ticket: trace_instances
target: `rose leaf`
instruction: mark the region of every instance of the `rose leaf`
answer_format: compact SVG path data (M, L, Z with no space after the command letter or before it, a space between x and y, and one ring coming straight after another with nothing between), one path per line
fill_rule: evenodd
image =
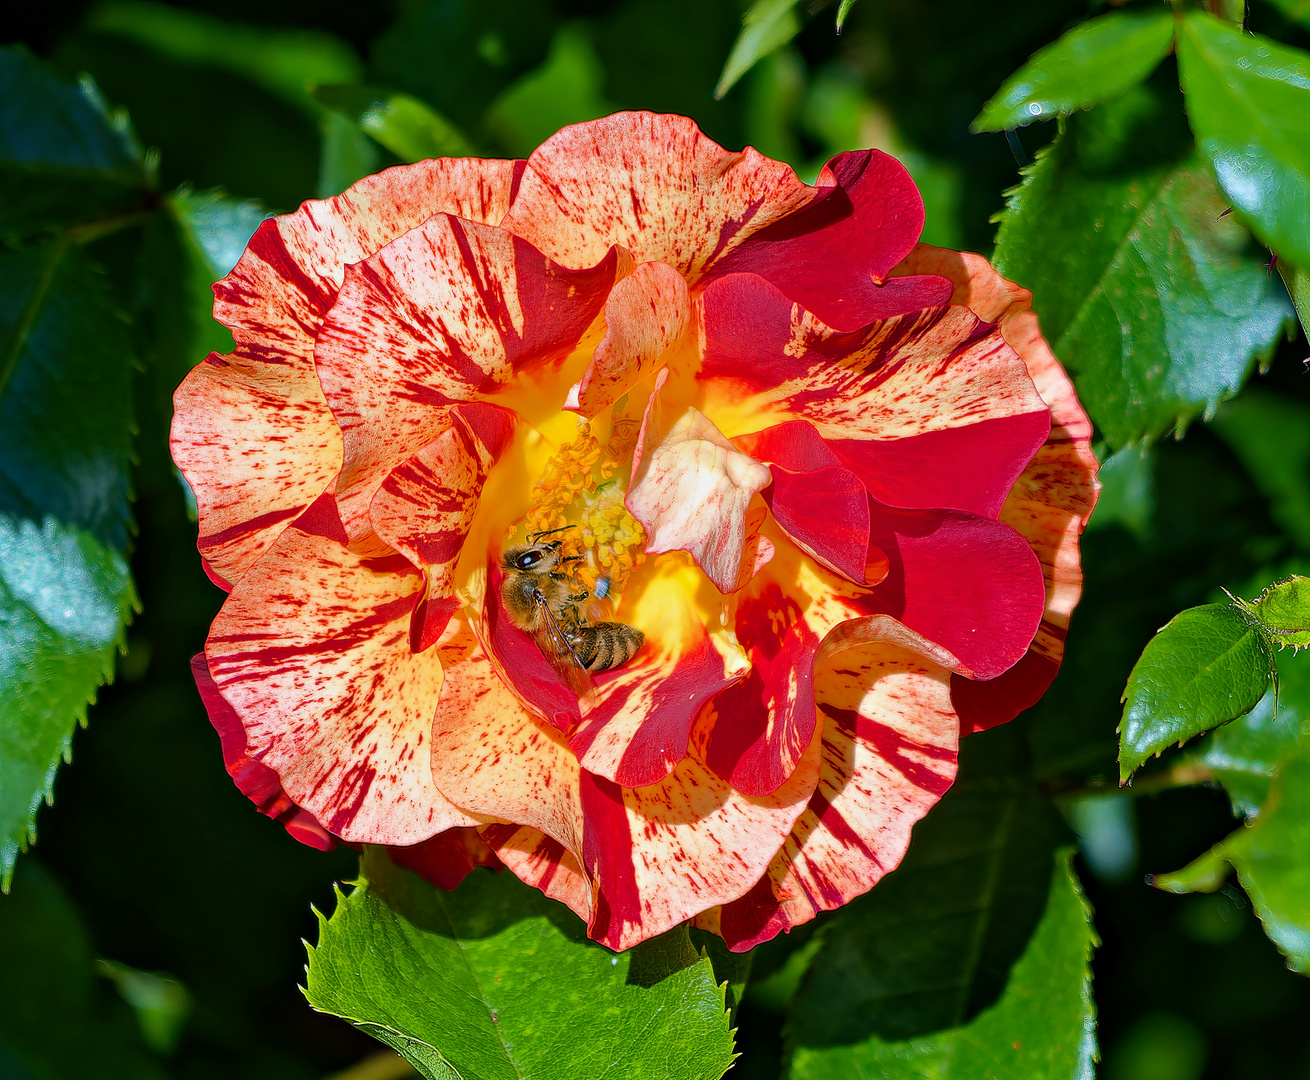
M1175 23L1169 10L1115 12L1084 22L1033 55L1028 62L1004 82L970 127L975 133L1018 128L1035 121L1063 117L1118 96L1146 79L1172 47Z
M1213 167L1225 194L1262 242L1300 266L1310 265L1310 54L1241 30L1206 13L1192 12L1183 21L1178 45L1181 81L1198 148Z
M1199 414L1212 415L1220 401L1238 392L1259 358L1268 358L1282 333L1291 331L1294 315L1280 282L1268 276L1265 257L1234 220L1208 166L1194 154L1174 96L1151 82L1110 104L1069 118L1066 129L1029 169L1002 216L995 257L999 271L1034 290L1034 305L1053 350L1073 373L1080 397L1113 449L1158 436Z
M798 0L754 0L743 17L741 30L728 57L715 90L715 99L721 99L754 64L788 43L801 31L801 21L795 10ZM844 18L844 9L839 14L839 20Z
M1123 782L1152 755L1251 711L1268 688L1274 667L1272 645L1260 624L1246 612L1227 604L1210 604L1185 610L1173 618L1147 645L1130 674L1122 699L1125 705L1120 725L1120 775Z
M367 849L362 861L363 878L328 918L320 915L319 941L310 948L306 995L313 1007L345 1018L395 1049L429 1080L475 1077L497 1080L528 1076L574 1080L619 1076L646 1076L685 1080L717 1080L734 1060L724 986L717 984L711 961L697 953L683 927L619 955L586 940L582 922L508 873L474 870L454 892L441 892L395 866L379 850Z

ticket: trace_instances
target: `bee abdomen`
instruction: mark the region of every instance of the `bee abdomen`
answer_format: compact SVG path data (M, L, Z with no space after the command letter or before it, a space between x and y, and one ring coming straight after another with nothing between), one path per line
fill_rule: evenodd
M641 631L627 624L615 622L604 622L589 626L578 627L575 645L580 659L588 671L599 672L622 666L639 650L644 640L644 636Z

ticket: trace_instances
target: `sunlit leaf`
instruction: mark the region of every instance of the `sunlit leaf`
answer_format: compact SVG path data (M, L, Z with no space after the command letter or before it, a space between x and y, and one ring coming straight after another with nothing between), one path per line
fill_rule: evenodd
M1310 266L1310 54L1249 33L1204 12L1194 10L1183 20L1178 45L1180 75L1198 148L1212 166L1225 193L1261 241L1299 266Z
M722 98L756 62L790 42L801 30L801 22L796 10L798 0L754 0L743 17L742 28L727 59L715 90L715 98Z
M470 1077L497 1080L531 1076L546 1080L590 1080L617 1076L663 1080L718 1080L733 1060L724 989L717 985L710 961L699 957L683 927L619 955L586 940L583 925L572 913L506 873L475 870L453 894L436 890L370 848L362 861L366 880L339 900L331 918L320 917L319 942L310 949L306 996L315 1008L344 1017L398 1051L430 1080Z
M1038 52L1000 87L970 126L974 132L997 131L1072 113L1115 98L1147 78L1169 51L1173 42L1174 20L1170 10L1115 11L1081 24Z
M1157 436L1199 414L1208 414L1241 387L1259 358L1268 356L1294 316L1282 286L1267 275L1265 260L1230 214L1207 166L1193 156L1174 100L1159 88L1142 86L1115 102L1069 118L1066 129L1027 172L1002 215L994 261L1003 274L1033 290L1034 306L1055 352L1073 373L1081 399L1113 449Z
M866 1017L863 1038L824 1039L803 1021L794 1021L789 1080L830 1080L834 1077L879 1077L885 1080L977 1080L1091 1080L1096 1048L1090 960L1097 939L1091 923L1091 911L1072 869L1070 850L1063 850L1049 871L1049 887L1036 893L1045 900L1044 912L1016 963L1010 969L996 1003L966 1021L926 1030L913 1038L899 1038L879 1026L885 1007ZM905 985L906 1000L941 994L976 953L966 948L933 978ZM923 896L943 915L932 929L973 919L972 898ZM850 1005L840 997L813 1001L813 1014L824 1008L843 1013ZM886 926L887 935L917 936L919 928ZM872 972L873 979L897 977L893 971ZM918 914L910 908L903 917L914 919Z
M1310 271L1294 266L1285 259L1279 259L1277 265L1297 312L1302 328L1303 334L1310 336Z
M1130 675L1124 693L1124 710L1120 726L1120 780L1126 779L1151 756L1246 713L1256 705L1270 683L1274 667L1273 652L1266 633L1252 617L1232 605L1213 604L1187 609L1175 617L1148 643Z
M321 86L313 92L316 100L355 122L359 128L397 156L408 162L446 156L467 156L475 152L468 138L446 119L418 99L403 93L359 86Z

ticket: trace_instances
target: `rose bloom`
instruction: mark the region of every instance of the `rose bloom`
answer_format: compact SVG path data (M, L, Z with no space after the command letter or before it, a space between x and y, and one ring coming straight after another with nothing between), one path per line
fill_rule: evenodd
M211 579L230 592L193 667L231 774L245 794L307 844L384 844L398 863L452 888L474 864L501 865L580 914L594 939L621 950L690 918L741 951L866 891L903 857L913 825L953 783L959 736L1007 721L1036 701L1054 676L1081 581L1077 539L1096 497L1089 424L1029 309L1030 294L999 277L981 257L919 245L923 204L904 167L876 150L837 155L810 186L757 151L726 152L683 117L628 113L563 129L524 162L444 159L393 168L261 225L235 269L215 287L215 316L234 333L235 352L202 361L178 388L171 446L199 504L199 549ZM616 621L645 635L629 662L586 676L503 604L504 552L547 530L577 626Z

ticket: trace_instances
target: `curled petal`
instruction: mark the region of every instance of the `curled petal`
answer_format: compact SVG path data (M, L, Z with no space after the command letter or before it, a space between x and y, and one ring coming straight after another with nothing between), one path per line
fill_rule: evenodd
M722 934L731 950L744 951L867 891L903 858L913 826L951 786L956 772L958 720L951 706L949 670L892 641L870 638L864 644L825 655L815 669L822 718L822 755L818 785L808 805L762 879L745 897L697 920Z
M498 824L483 827L482 835L499 860L524 882L539 889L547 896L563 903L585 921L589 921L592 909L591 886L574 855L558 841L532 828Z
M421 587L421 576L401 557L373 561L350 553L331 495L324 495L291 526L235 586L211 628L205 652L216 689L235 711L245 730L248 756L275 771L288 796L336 835L348 841L404 845L416 843L450 827L480 823L454 807L437 791L426 764L430 749L430 724L442 679L441 664L432 653L416 656L409 649L410 616Z
M654 371L664 353L682 337L690 323L690 300L685 280L666 263L655 262L639 265L633 273L616 284L605 303L605 334L580 382L571 389L565 407L589 418L611 405L636 384Z
M513 162L447 159L394 168L362 180L334 199L307 202L293 214L263 222L233 271L215 286L215 318L232 330L236 348L229 357L212 356L194 369L177 389L171 442L174 458L197 497L201 552L220 580L234 583L296 516L330 486L341 464L342 439L324 398L313 364L313 340L339 289L346 264L357 262L436 213L453 212L478 221L498 222L508 207L514 168Z
M504 225L565 266L592 266L613 243L627 248L638 262L665 261L694 285L705 267L756 232L815 200L815 190L800 181L791 168L750 149L731 154L703 135L692 119L631 111L568 127L551 137L532 154Z
M455 403L494 400L517 374L558 365L577 345L599 313L616 278L627 269L624 255L613 248L588 270L566 270L508 231L441 214L433 217L362 262L348 268L338 298L324 321L314 352L320 379L344 438L344 460L337 490L343 521L353 542L370 536L369 503L388 472L437 437L449 425L449 407Z
M415 873L437 887L447 890L454 890L473 868L480 866L497 868L501 865L493 850L484 842L477 829L468 826L449 829L419 844L407 847L388 847L387 853L392 862Z
M880 503L905 508L951 508L995 517L1012 485L1050 432L1050 415L1022 361L994 326L985 325L963 307L935 308L879 322L855 333L837 333L755 274L739 274L717 279L698 300L703 365L699 376L716 403L747 419L764 416L774 423L805 418Z
M922 199L907 171L895 158L874 149L840 154L830 160L818 177L816 199L807 207L754 234L713 265L712 277L741 272L758 274L836 330L856 330L878 320L948 303L952 289L950 282L936 275L887 277L914 247L925 223Z
M580 777L584 828L583 868L596 884L597 896L589 930L590 936L613 949L624 949L674 926L710 906L743 896L763 873L808 800L818 779L818 732L788 782L771 795L753 799L738 792L691 756L687 758L660 784L631 790L584 771Z
M281 822L292 837L321 851L333 849L336 841L311 814L296 805L285 792L277 775L272 769L249 756L246 751L246 734L239 716L218 691L211 676L204 654L200 652L191 659L192 673L211 722L219 735L225 767L240 791L253 801L260 812Z
M424 448L389 473L371 502L370 521L379 538L425 572L426 587L422 604L416 613L415 651L434 645L459 602L454 597L454 569L491 470L513 439L515 414L494 406L474 403L450 409L451 426Z
M720 591L728 594L738 586L746 540L746 515L751 498L771 481L769 469L735 448L704 414L691 407L666 428L658 415L659 391L668 375L662 372L646 412L633 461L632 484L626 500L627 509L648 532L647 553L687 550Z

